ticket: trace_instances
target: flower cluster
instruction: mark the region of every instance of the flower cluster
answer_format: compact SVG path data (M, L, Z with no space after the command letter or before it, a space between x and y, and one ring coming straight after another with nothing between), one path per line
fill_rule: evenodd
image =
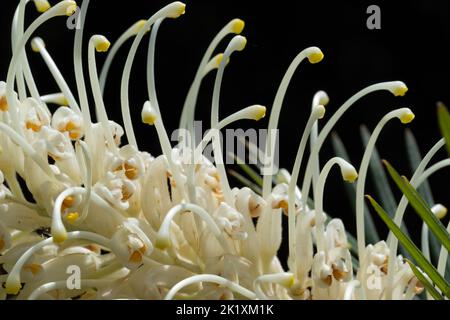
M340 107L319 132L318 121L324 117L328 96L322 90L315 95L292 171L280 170L277 176L264 175L260 194L247 187L231 189L223 163L220 141L215 135L199 143L189 138L183 146L171 146L162 118L155 89L154 68L154 51L158 29L163 20L184 15L185 5L179 1L169 4L147 19L133 24L109 50L110 42L102 35L91 36L88 46L88 69L90 88L85 84L82 59L83 28L89 1L84 0L79 15L79 27L75 33L74 60L77 95L72 92L41 39L31 37L37 27L53 17L73 14L77 7L75 1L63 0L50 7L46 0L33 0L37 8L42 13L28 28L24 28L25 7L30 0L20 0L11 28L13 52L6 80L0 84L0 263L5 273L0 276L0 296L21 299L287 299L410 299L423 290L420 283L402 256L397 256L396 238L366 245L364 231L364 188L366 172L376 139L383 125L395 118L406 124L415 117L409 108L401 108L390 112L382 119L372 135L359 170L343 159L335 156L320 169L318 156L322 145L336 122L358 99L371 92L385 90L399 97L408 90L401 81L374 84L358 92ZM265 114L265 108L255 104L219 122L220 88L224 71L233 52L244 50L246 38L240 35L244 27L243 20L234 19L221 29L206 51L186 99L179 127L192 133L197 96L203 76L216 70L211 116L211 128L218 129L240 119L260 120ZM146 33L150 33L147 70L149 99L142 106L142 122L155 127L163 153L156 157L139 149L131 121L128 94L130 72L139 45ZM327 175L335 165L339 167L344 180L357 183L357 247L353 246L341 220L330 218L323 210L322 202ZM134 39L124 67L121 85L121 104L124 127L108 119L102 96L110 66L115 54L127 39ZM288 69L281 83L271 110L268 129L276 129L285 92L293 74L303 60L315 64L323 59L322 51L315 46L300 52ZM40 95L28 64L26 46L28 42L47 64L60 90L55 94ZM277 256L282 240L282 219L288 219L289 254L286 271ZM72 265L80 268L80 286L74 289L67 286L67 270ZM204 156L194 163L185 160L202 153L204 145L210 141L213 145L215 165ZM297 186L301 164L309 138L311 145L301 189ZM99 76L96 64L96 52L110 51ZM273 161L274 142L269 138L263 155L266 163ZM213 56L217 45L231 33L232 38L224 52ZM94 106L88 104L88 88L93 92ZM307 202L311 186L314 202ZM121 145L121 137L125 135L129 144ZM94 107L97 123L90 118ZM19 177L26 182L20 185Z

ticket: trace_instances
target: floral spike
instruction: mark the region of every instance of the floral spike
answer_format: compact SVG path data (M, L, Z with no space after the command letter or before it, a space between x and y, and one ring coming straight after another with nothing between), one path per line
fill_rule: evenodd
M63 77L65 69L57 67L41 39L32 36L38 27L53 17L73 14L77 7L74 1L59 1L52 6L45 0L33 0L41 14L25 29L25 10L28 0L21 0L13 17L11 34L12 52L6 82L0 82L0 263L7 274L0 275L0 297L5 298L7 293L18 299L76 299L106 299L412 299L421 292L421 274L397 253L398 239L391 234L386 241L376 239L366 246L363 194L368 165L378 134L385 123L395 117L406 124L415 116L409 109L401 108L388 113L377 126L368 142L360 167L360 176L356 190L357 237L350 235L342 220L329 214L324 191L328 175L334 165L339 165L344 181L354 182L358 175L354 167L341 157L333 157L320 168L319 156L322 146L336 123L359 99L372 92L386 90L397 96L405 94L407 88L403 82L397 81L374 84L356 93L337 110L323 127L318 125L330 98L321 90L314 95L311 108L303 112L309 118L302 133L292 170L278 169L274 162L275 140L271 132L277 129L284 98L292 76L304 59L315 65L323 59L323 52L317 47L306 48L296 56L285 73L277 91L267 125L269 136L262 148L242 136L237 138L257 160L255 169L263 169L269 164L274 170L262 177L244 162L244 155L233 156L241 167L260 187L223 164L223 153L219 135L220 130L241 120L259 121L267 115L265 106L254 104L221 118L219 108L223 75L233 53L244 49L248 40L241 34L245 25L241 19L233 19L220 30L206 50L185 100L180 119L180 144L172 146L162 115L171 111L158 101L155 82L155 54L158 29L165 18L177 18L185 13L185 4L177 1L167 5L146 20L137 21L127 29L109 50L110 42L102 35L91 35L86 48L89 82L85 77L83 66L84 23L88 17L89 0L83 0L75 33L73 57L77 95ZM140 111L142 122L154 127L163 153L156 155L140 150L131 119L129 95L130 76L139 45L148 31L150 38L147 54L147 98ZM438 230L441 247L437 269L428 262L428 227L436 234L436 220L447 212L443 205L435 204L424 218L422 253L413 247L416 260L444 294L449 294L444 278L449 246L442 227ZM110 84L108 73L118 51L128 39L132 39L121 78L120 104L124 127L109 119L103 98L105 86ZM193 136L195 109L201 83L206 75L216 70L210 115L211 129L199 142ZM29 66L25 49L30 38L32 49L41 54L61 92L40 95ZM429 176L450 164L449 158L428 166L432 158L446 143L442 138L419 163L410 183L414 188L426 181ZM67 265L78 265L82 269L81 290L69 290L58 274L65 273ZM398 238L405 240L399 230L408 201L404 196L395 211L394 221L388 221ZM283 241L283 221L287 219L289 255L286 268L281 262L280 248ZM97 69L96 54L109 51L100 73ZM230 34L234 34L223 52L216 52L218 45ZM246 187L233 187L229 184L227 172ZM212 160L205 155L206 147L212 140ZM91 117L90 95L94 100L95 117ZM46 104L57 104L57 109L51 113ZM29 192L35 202L28 201L24 196ZM121 137L125 134L129 144L122 144ZM370 275L374 273L380 277L374 282ZM313 187L313 201L308 195ZM23 178L27 188L18 182Z

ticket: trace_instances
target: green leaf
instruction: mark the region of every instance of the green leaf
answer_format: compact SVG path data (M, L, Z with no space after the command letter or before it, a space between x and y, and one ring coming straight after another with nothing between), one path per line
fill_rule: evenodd
M405 131L405 137L406 149L408 157L411 170L414 172L422 160L422 157L416 140L411 130L407 129ZM430 206L434 205L434 199L431 190L430 185L426 179L417 190L422 196L428 205Z
M428 226L430 230L444 246L448 250L450 250L450 235L447 231L443 224L436 217L420 195L412 186L409 182L405 176L401 177L397 172L387 161L383 161L388 170L388 171L395 182L400 189L408 199L415 211L422 219Z
M237 156L237 155L230 153L234 158L236 162L236 164L261 188L263 185L263 179L258 173L258 172L248 165L244 163L246 162Z
M405 131L405 137L406 149L410 165L411 170L414 172L422 160L422 157L416 140L411 130L407 129ZM429 207L435 204L434 200L428 180L425 180L417 190L422 196ZM431 254L434 259L437 262L440 252L441 245L434 235L435 234L429 234ZM450 265L450 260L448 260L448 264Z
M446 107L442 102L438 102L437 104L437 108L438 120L442 136L445 138L447 149L449 155L450 157L450 116Z
M370 196L366 196L375 210L388 227L402 244L416 262L421 269L426 273L433 282L445 295L445 296L450 297L450 286L446 281L439 273L433 265L426 259L422 253L417 247L401 230L395 223L378 203Z
M418 279L425 287L432 297L436 300L443 300L445 299L441 295L422 273L411 261L406 259L407 262L411 268L413 272Z
M366 204L364 204L364 210L365 220L364 218L365 225L365 229L366 235L368 242L373 243L377 243L380 239L375 225ZM348 154L345 147L337 133L333 132L331 139L334 151L337 156L342 158L346 160L346 161L350 161ZM345 183L345 189L348 196L352 211L352 212L356 212L355 202L356 194L356 189L355 184Z
M396 202L383 167L382 166L380 157L376 147L374 147L371 159L369 165L370 170L373 182L377 193L380 198L381 203L386 209L388 213L394 214L396 210L397 206ZM363 143L366 148L368 142L370 138L370 133L366 126L361 126L360 130Z
M260 187L248 179L237 172L231 169L227 170L229 174L245 186L249 187L251 189L256 193L260 195L262 194L262 191Z

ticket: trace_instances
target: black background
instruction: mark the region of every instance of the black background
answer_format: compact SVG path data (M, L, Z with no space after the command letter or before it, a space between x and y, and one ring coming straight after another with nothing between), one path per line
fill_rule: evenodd
M409 91L405 97L397 98L386 92L374 93L358 102L340 121L335 129L344 141L354 165L358 167L363 151L359 134L359 125L365 123L371 131L385 113L397 107L411 107L417 117L409 127L414 131L423 154L440 138L436 118L436 101L450 102L450 1L326 1L197 1L187 1L186 14L177 20L167 19L161 26L157 41L156 72L157 92L165 124L169 132L177 128L182 105L188 89L204 51L217 31L231 19L237 17L245 20L246 26L243 33L248 39L246 50L234 54L226 70L222 89L221 112L222 117L246 106L257 103L270 108L282 76L297 53L311 45L320 46L326 58L318 65L303 64L296 73L287 93L279 123L281 140L280 153L281 166L291 169L299 141L308 116L312 97L317 90L325 90L331 98L326 119L347 99L365 86L381 81L402 80L408 85ZM85 30L85 56L89 37L94 34L103 34L112 42L135 21L148 17L170 1L159 0L113 1L91 0ZM154 129L140 124L140 110L146 98L145 64L147 41L142 44L135 61L130 82L130 104L139 146L155 155L161 153ZM35 33L45 40L48 49L74 92L76 88L73 73L72 55L74 31L66 29L66 18L60 17L45 24ZM411 176L404 149L404 126L393 120L384 128L377 145L382 157L388 159L404 174ZM331 215L343 218L348 229L354 230L354 220L337 170L331 174L326 190L325 208ZM114 62L107 83L105 101L109 116L120 124L120 78L130 42L122 48ZM10 25L17 1L1 0L0 11L0 79L5 80L11 54L10 41ZM28 48L31 66L41 94L55 92L57 88L43 61ZM201 89L197 118L209 123L209 113L214 75L208 75ZM443 170L430 179L436 201L447 205L449 192L448 171ZM366 9L372 3L381 7L381 30L368 30ZM239 127L267 127L267 118L256 124L247 120L239 123ZM326 143L321 154L322 163L333 155L330 143ZM27 24L38 15L31 3L27 10ZM418 220L413 214L406 217L409 226L418 226ZM225 40L218 49L222 52L227 44ZM373 190L369 181L366 190ZM98 56L99 65L104 57ZM89 79L85 68L85 80Z

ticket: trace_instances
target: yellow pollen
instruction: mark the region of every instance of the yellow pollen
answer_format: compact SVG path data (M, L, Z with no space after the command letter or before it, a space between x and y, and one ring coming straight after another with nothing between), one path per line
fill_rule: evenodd
M7 101L6 96L1 96L0 99L0 110L5 112L8 111L8 105Z
M29 129L30 129L35 132L39 132L41 130L42 124L38 123L35 123L28 121L26 123L26 128Z
M240 34L243 30L245 26L245 22L243 20L239 19L234 19L233 21L232 32L236 34Z
M23 267L26 270L28 270L34 275L38 274L42 269L42 266L38 264L30 264Z
M405 86L400 86L396 88L393 91L394 96L404 96L408 90L409 89Z
M400 121L404 124L410 123L415 117L414 113L410 112L412 113L407 113L401 116Z
M126 177L131 180L133 180L137 178L138 176L138 171L135 167L128 164L129 163L124 163L124 168Z
M63 200L63 204L65 207L69 207L73 206L75 202L75 198L73 196L69 196L67 197Z
M142 253L138 250L137 250L133 252L130 256L129 260L134 263L140 263L142 260Z
M66 218L68 222L73 223L77 221L79 217L79 213L77 212L72 212L67 214Z
M124 201L126 201L131 198L132 194L133 193L130 193L128 189L124 186L123 185L121 189L122 191L122 196L121 200Z
M311 54L308 57L309 62L312 64L318 63L324 58L324 54L321 52L315 52Z

